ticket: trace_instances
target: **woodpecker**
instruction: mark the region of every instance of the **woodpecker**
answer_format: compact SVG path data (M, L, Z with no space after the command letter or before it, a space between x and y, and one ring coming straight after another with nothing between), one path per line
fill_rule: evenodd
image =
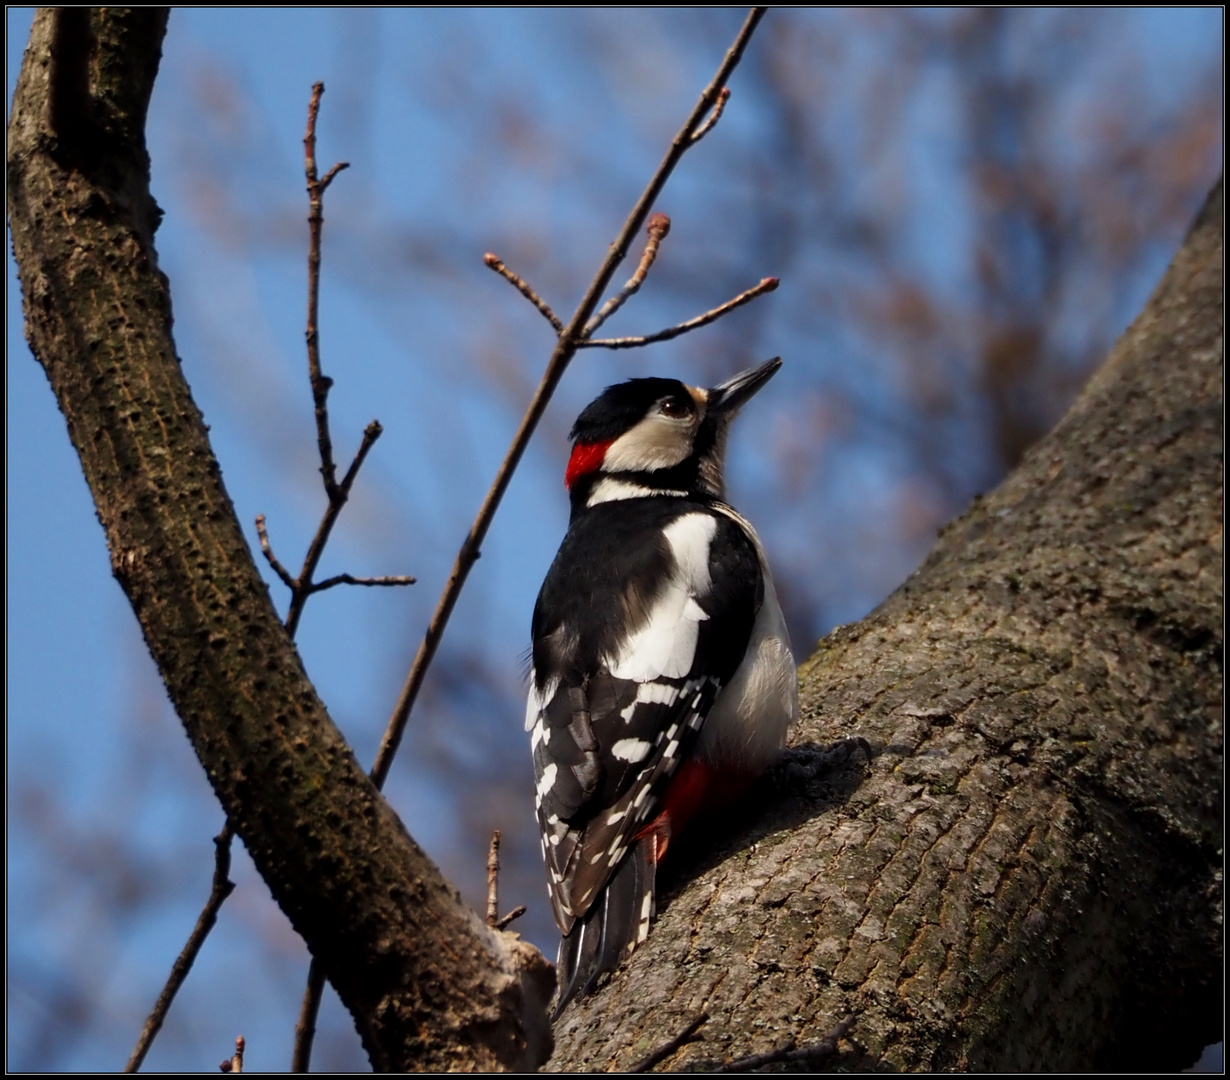
M764 551L754 528L726 502L722 462L730 423L741 407L782 365L776 357L707 391L667 378L638 378L610 387L581 412L571 432L572 449L564 478L571 502L570 526L540 591L532 618L531 680L526 715L536 777L536 809L554 914L561 933L556 1015L645 940L655 913L655 871L672 841L694 816L739 798L780 753L798 710L795 664Z

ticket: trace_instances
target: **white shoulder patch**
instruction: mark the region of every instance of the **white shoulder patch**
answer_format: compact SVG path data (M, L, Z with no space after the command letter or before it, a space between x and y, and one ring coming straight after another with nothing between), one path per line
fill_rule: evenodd
M691 670L699 632L699 623L709 618L698 601L708 594L712 585L709 567L710 547L717 528L717 520L708 513L695 512L682 515L665 528L663 534L669 545L675 564L672 575L659 594L645 624L625 642L618 655L608 658L608 668L614 677L644 683L663 677L676 678L686 676Z

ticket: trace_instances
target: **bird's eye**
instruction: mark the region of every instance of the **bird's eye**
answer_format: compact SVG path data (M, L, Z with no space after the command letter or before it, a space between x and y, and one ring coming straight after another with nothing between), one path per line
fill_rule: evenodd
M691 405L681 399L675 398L667 398L661 404L660 408L662 413L667 416L673 418L683 418L688 416L692 411Z

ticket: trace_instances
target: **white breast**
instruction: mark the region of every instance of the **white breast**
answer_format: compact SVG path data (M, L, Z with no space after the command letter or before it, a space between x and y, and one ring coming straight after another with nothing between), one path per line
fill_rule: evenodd
M764 598L756 618L744 660L715 702L701 730L697 753L701 760L715 768L759 774L769 767L784 748L786 735L798 716L798 689L796 669L785 622L762 546L751 525L734 511L724 506L719 509L738 523L753 541L759 557L764 584Z

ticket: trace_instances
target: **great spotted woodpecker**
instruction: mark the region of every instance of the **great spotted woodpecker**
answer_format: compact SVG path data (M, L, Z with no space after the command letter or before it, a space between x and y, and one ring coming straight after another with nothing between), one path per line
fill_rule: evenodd
M730 422L744 403L781 367L778 357L706 391L663 377L635 379L610 387L580 414L570 434L573 444L565 478L571 501L570 526L540 591L532 620L532 669L526 716L535 767L537 815L555 917L563 937L559 951L557 1013L645 940L655 912L655 869L673 839L696 814L738 798L778 755L798 710L795 665L763 548L752 526L724 501L723 457Z

